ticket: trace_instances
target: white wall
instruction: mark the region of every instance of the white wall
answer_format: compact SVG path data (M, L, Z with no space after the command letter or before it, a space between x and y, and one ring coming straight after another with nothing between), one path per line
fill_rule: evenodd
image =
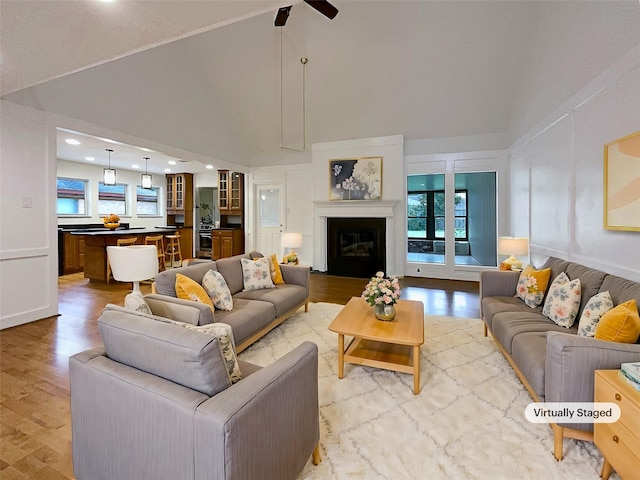
M57 279L57 237L55 204L56 136L55 127L49 123L46 115L41 112L1 101L0 106L0 190L1 194L0 219L0 328L6 328L57 314L58 302Z
M517 236L529 236L533 263L539 264L549 255L557 256L640 282L640 236L639 232L610 231L603 228L603 146L607 143L640 130L640 44L620 60L614 63L597 78L515 142L509 151L511 186L511 221L513 234Z
M68 225L94 223L102 223L102 219L98 212L98 184L103 178L103 167L89 164L59 160L57 160L57 177L89 180L88 191L89 202L87 216L80 217L58 216L58 225ZM136 186L140 184L142 172L121 169L117 169L116 180L118 184L127 184L128 215L121 215L121 222L128 223L133 227L150 227L166 225L166 207L165 203L166 187L165 175L156 174L152 175L152 187L159 187L159 203L158 207L159 215L152 217L138 217L136 213Z

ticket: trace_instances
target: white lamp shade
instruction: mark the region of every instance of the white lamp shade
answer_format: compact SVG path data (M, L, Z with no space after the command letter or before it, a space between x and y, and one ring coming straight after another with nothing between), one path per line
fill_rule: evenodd
M117 281L126 282L137 282L153 278L158 274L158 264L157 247L154 245L132 245L130 246L107 246L107 253L113 276Z
M302 233L294 232L284 232L282 235L282 247L289 248L293 249L302 247L303 243L303 237Z
M529 247L527 238L507 237L499 237L498 242L498 253L502 255L528 255L528 249Z

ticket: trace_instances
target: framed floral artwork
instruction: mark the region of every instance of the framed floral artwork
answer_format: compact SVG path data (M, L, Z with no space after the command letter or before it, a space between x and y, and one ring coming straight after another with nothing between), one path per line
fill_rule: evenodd
M604 148L604 228L610 230L640 231L640 131L606 144Z
M382 157L361 157L359 158L338 159L330 160L329 179L330 190L329 195L330 200L339 200L343 201L354 200L382 200Z

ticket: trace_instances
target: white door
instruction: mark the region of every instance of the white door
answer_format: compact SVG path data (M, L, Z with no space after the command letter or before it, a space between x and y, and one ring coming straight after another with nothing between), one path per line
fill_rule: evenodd
M266 256L276 253L279 261L283 254L281 244L282 222L283 214L282 185L272 184L268 185L256 185L256 211L257 217L256 226L256 250L262 253Z

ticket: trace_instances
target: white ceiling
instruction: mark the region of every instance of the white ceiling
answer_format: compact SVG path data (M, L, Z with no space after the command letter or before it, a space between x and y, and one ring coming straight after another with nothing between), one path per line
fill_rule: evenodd
M2 36L2 90L4 99L105 127L111 131L219 161L251 166L280 161L282 135L284 145L297 148L314 143L403 133L406 140L508 133L516 112L522 124L533 125L638 43L640 12L638 1L573 2L557 1L331 1L341 12L331 21L303 3L282 1L121 1L106 4L96 1L0 1ZM277 7L294 3L287 25L282 30L272 25ZM306 138L303 129L302 56L310 59L305 69ZM281 132L281 39L282 43L283 127ZM545 70L545 63L555 65L552 71Z

